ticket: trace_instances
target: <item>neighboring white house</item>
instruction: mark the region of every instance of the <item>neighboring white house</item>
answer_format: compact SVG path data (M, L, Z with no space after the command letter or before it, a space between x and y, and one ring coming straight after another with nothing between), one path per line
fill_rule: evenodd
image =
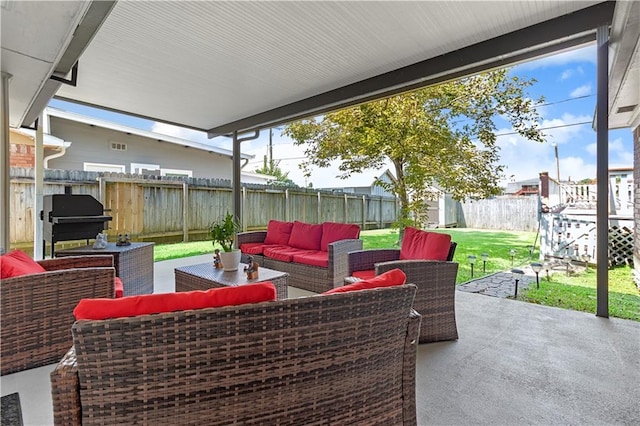
M139 129L55 108L49 107L44 110L44 129L46 133L71 143L66 148L63 154L49 160L46 167L53 169L115 172L167 176L184 176L196 178L232 179L232 162L233 152L227 149L149 131ZM252 172L242 171L240 176L243 183L267 184L273 177ZM242 166L246 165L253 155L241 154Z

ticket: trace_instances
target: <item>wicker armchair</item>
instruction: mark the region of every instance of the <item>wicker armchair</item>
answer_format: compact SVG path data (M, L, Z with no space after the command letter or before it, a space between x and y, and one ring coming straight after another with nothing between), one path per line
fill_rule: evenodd
M416 425L415 372L420 315L411 309L416 289L412 284L363 291L289 299L246 305L183 311L97 321L89 320L77 321L73 326L74 346L51 374L54 421L56 425L93 424L178 424L182 425L255 424L398 424Z
M81 298L112 298L114 294L114 284L115 270L112 256L91 256L69 257L42 260L38 262L47 272L19 276L1 280L1 360L1 375L3 375L58 362L72 344L71 326L74 322L73 310Z
M417 260L399 260L400 249L379 249L350 252L348 256L349 275L344 282L354 282L351 276L356 271L375 270L375 276L398 267L407 275L407 282L415 284L418 288L413 307L422 317L422 321L419 342L424 343L446 340L456 340L458 336L455 315L455 293L458 264L451 261L455 252L456 243L452 241L447 261Z

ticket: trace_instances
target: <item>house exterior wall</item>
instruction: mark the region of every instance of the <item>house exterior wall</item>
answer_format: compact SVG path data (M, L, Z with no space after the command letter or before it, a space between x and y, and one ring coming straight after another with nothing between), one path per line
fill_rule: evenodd
M100 128L55 117L51 117L51 134L72 143L64 156L49 161L49 168L53 169L76 170L84 170L84 162L125 166L125 173L132 173L131 163L158 165L163 169L178 170L191 170L193 178L209 178L232 179L232 162L230 158L216 153L211 153L198 149L190 148L167 142L160 142L156 140L108 129ZM127 144L126 151L111 150L111 142L119 142Z
M634 277L636 285L640 288L640 125L633 130L634 152L634 166L633 170L634 180L634 211L633 215L634 219Z

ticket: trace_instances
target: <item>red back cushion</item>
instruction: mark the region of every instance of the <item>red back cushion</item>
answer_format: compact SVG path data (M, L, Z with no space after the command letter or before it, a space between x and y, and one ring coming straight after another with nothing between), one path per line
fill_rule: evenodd
M2 279L37 273L47 272L44 268L25 253L19 250L15 250L7 254L0 256L0 278Z
M382 287L401 285L405 284L406 280L406 274L400 269L396 268L375 277L344 286L335 288L323 293L324 294L330 294L347 292Z
M227 287L211 289L206 291L196 291L132 296L116 299L81 299L73 312L77 320L98 320L185 310L238 305L276 300L276 293L275 286L270 282L253 283L236 287Z
M320 244L322 236L322 224L311 224L295 221L291 233L288 245L292 247L309 250L320 250Z
M286 222L274 220L270 220L268 224L266 238L265 236L264 244L288 245L294 223L290 222Z
M322 225L322 235L320 247L321 251L328 251L328 244L345 239L356 239L359 237L360 227L354 224L337 223L333 222L324 222Z
M450 247L451 239L450 235L441 233L424 231L411 227L406 227L405 229L400 252L400 260L414 259L433 260L446 261Z

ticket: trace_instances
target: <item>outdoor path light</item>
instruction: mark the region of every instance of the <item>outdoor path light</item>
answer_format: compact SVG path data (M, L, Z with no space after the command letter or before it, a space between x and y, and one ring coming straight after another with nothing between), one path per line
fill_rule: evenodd
M469 264L470 262L471 272L471 278L475 277L474 276L474 265L476 261L476 256L474 255L469 255L468 258Z
M488 259L489 255L486 253L482 253L481 256L483 263L483 273L486 273L486 263Z
M550 277L549 273L550 265L548 261L545 261L543 265L544 268L546 272L547 280L548 281L550 281Z
M512 269L511 272L512 273L515 280L515 291L514 298L517 298L518 289L518 285L520 280L524 274L524 271L520 269Z
M534 262L530 264L531 268L532 268L536 275L536 288L539 289L539 274L541 271L543 267L544 266L540 263L538 262Z
M512 267L514 264L514 258L516 254L516 250L515 249L511 249L510 251L510 255L512 263Z
M565 255L563 259L566 265L566 275L569 276L569 268L571 261L571 259L569 255Z
M585 270L588 270L589 266L589 261L591 256L587 253L585 252L582 256L582 260L584 261L585 265Z

